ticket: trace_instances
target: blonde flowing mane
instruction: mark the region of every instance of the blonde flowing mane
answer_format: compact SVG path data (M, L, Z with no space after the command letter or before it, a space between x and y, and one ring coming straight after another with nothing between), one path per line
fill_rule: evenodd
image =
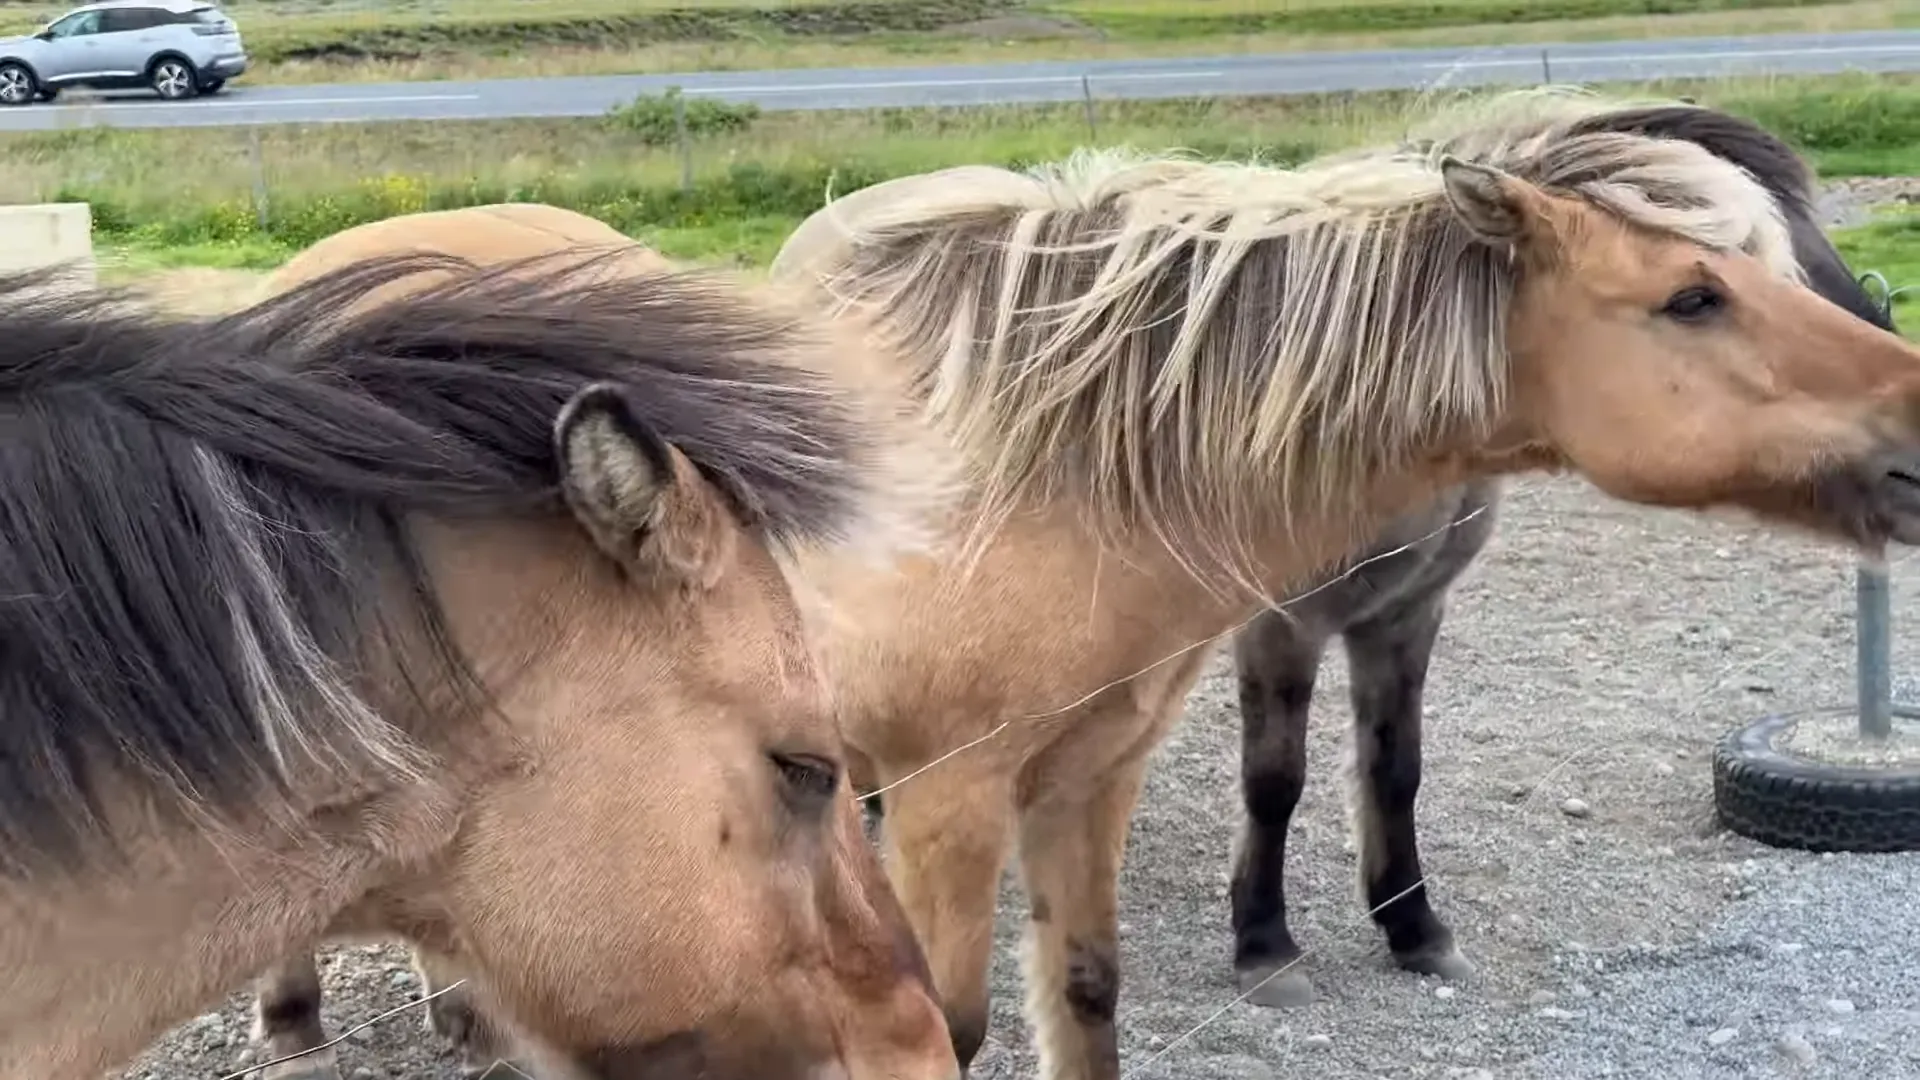
M1444 153L1497 167L1536 184L1572 193L1627 220L1720 250L1746 250L1783 275L1799 275L1781 212L1756 178L1692 142L1575 129L1576 122L1624 104L1579 94L1519 92L1443 113L1400 144L1330 155L1292 169L1115 150L1084 152L1022 172L973 166L898 180L827 206L797 232L780 259L791 266L802 253L842 311L853 309L907 359L926 410L968 452L983 529L1036 500L1072 497L1105 537L1146 529L1194 569L1245 569L1249 541L1273 534L1299 512L1339 517L1370 478L1450 439L1485 432L1502 411L1509 372L1504 333L1516 272L1505 255L1476 240L1448 207L1437 164Z

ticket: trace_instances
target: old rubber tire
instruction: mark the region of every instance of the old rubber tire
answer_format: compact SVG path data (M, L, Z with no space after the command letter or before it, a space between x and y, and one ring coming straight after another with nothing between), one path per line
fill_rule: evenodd
M1894 852L1920 849L1920 768L1909 766L1842 766L1802 757L1775 745L1780 735L1809 712L1769 716L1728 734L1715 747L1712 764L1715 809L1720 821L1734 832L1773 846L1823 852Z

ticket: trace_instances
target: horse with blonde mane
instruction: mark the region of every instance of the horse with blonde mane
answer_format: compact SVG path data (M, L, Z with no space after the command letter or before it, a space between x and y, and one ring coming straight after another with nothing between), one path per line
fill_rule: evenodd
M864 189L817 212L783 248L776 278L817 281L845 316L888 338L914 372L932 421L963 442L975 476L970 593L1006 597L1068 642L1096 640L1078 665L1052 653L1037 629L992 642L1003 662L987 693L901 697L846 716L848 736L885 794L890 871L928 950L964 1063L982 1040L996 873L1014 836L1033 910L1027 948L1028 1001L1047 1079L1115 1076L1116 875L1147 755L1171 723L1210 642L1281 598L1323 584L1372 542L1470 485L1533 468L1578 471L1610 495L1655 506L1748 508L1767 519L1862 544L1915 539L1914 349L1838 307L1852 294L1824 278L1825 298L1805 287L1803 270L1838 260L1751 171L1672 129L1710 111L1686 108L1660 117L1597 99L1524 94L1443 118L1421 142L1336 155L1289 170L1107 153L1021 173L971 166ZM1430 911L1416 873L1392 895L1371 895L1403 964L1436 970L1458 956ZM1411 868L1411 844L1398 856L1362 802L1363 867L1370 893ZM1236 956L1246 990L1282 976L1298 953ZM1003 553L1072 546L1085 569L1025 568ZM948 670L996 671L977 654L939 660ZM1112 641L1148 625L1154 640L1130 652ZM945 609L971 644L977 610ZM1411 803L1411 784L1363 799ZM931 754L903 755L906 728ZM921 776L926 761L971 746Z
M887 370L841 371L890 384L937 434L960 444L970 473L966 508L951 520L953 547L880 575L831 557L799 561L799 579L828 602L807 609L862 780L883 794L888 872L927 952L961 1060L970 1061L986 1037L987 974L1000 869L1016 844L1029 900L1028 999L1047 1080L1117 1077L1117 875L1148 756L1174 720L1212 645L1456 485L1532 469L1576 470L1616 497L1653 505L1744 508L1772 522L1867 546L1920 537L1920 351L1850 316L1804 286L1778 206L1745 170L1688 141L1579 128L1607 102L1553 100L1468 116L1430 145L1342 155L1290 169L1107 153L1022 172L974 167L913 178L830 205L796 234L775 275L883 349Z
M5 1077L93 1080L270 963L337 934L392 935L461 954L468 985L548 1076L951 1079L958 1069L927 970L846 791L841 738L781 562L809 549L888 552L945 496L905 474L886 418L814 374L810 351L841 352L831 328L697 275L610 274L588 257L535 259L484 270L444 258L364 260L222 319L171 321L108 292L46 293L15 277L0 284L0 398L9 421L0 466L0 592L0 1071Z
M1421 780L1422 692L1451 589L1492 538L1501 481L1483 478L1450 490L1425 510L1395 520L1369 549L1236 634L1233 645L1242 720L1242 795L1247 817L1231 873L1233 964L1239 986L1254 1004L1283 1007L1311 1002L1312 983L1296 965L1302 954L1287 925L1284 867L1287 828L1304 786L1308 710L1321 658L1335 635L1345 645L1353 715L1350 808L1362 898L1397 963L1406 970L1453 979L1473 971L1430 902L1416 842L1414 807ZM1583 130L1632 132L1688 140L1745 169L1767 189L1785 217L1795 257L1813 290L1863 320L1893 331L1889 312L1868 293L1818 225L1811 171L1789 146L1751 121L1712 108L1657 106L1601 111L1581 123Z

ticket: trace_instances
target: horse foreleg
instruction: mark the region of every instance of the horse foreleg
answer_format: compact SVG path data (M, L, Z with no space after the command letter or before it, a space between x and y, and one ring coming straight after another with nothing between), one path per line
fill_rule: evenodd
M1287 924L1284 876L1287 832L1304 787L1309 709L1327 638L1283 613L1269 613L1241 632L1234 644L1242 727L1241 788L1247 820L1232 870L1230 895L1234 946L1233 964L1239 988L1251 1003L1268 1007L1298 1007L1312 1002L1312 982L1297 966L1302 953Z
M261 1044L264 1062L276 1062L251 1075L263 1080L341 1080L333 1049L319 1050L327 1041L321 1020L322 990L313 953L308 951L282 961L260 977L256 986L256 1023L254 1037Z
M1022 871L1031 906L1024 957L1027 1010L1039 1046L1041 1080L1116 1080L1120 1074L1115 1020L1121 977L1118 943L1118 883L1131 816L1141 791L1153 739L1143 737L1141 744L1088 784L1071 782L1042 788L1036 802L1022 808L1019 837ZM1053 747L1056 768L1071 769L1071 743ZM1085 725L1097 730L1100 717Z
M461 1059L464 1075L471 1077L498 1075L497 1067L510 1066L512 1071L526 1071L526 1066L513 1062L514 1042L505 1029L477 1004L467 986L455 985L465 974L456 956L416 946L412 956L423 994L427 998L424 1023L429 1031L444 1040Z
M1355 720L1352 807L1363 895L1376 923L1384 930L1396 961L1407 970L1450 978L1469 977L1474 968L1455 948L1452 933L1431 908L1417 849L1414 810L1421 779L1422 696L1429 663L1444 613L1445 595L1436 592L1415 605L1345 630Z
M899 901L925 953L963 1074L986 1041L990 1002L989 975L999 883L1011 840L1012 796L1009 781L962 755L886 791L882 831L887 871Z

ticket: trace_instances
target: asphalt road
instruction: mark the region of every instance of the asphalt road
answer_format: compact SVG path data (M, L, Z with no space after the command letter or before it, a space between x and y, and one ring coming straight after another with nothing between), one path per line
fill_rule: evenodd
M1336 90L1374 90L1448 86L1645 80L1654 78L1920 70L1920 31L1872 31L1530 45L912 67L817 69L401 83L247 86L243 77L218 96L170 104L144 93L102 95L95 101L19 107L0 111L0 130L53 130L91 124L152 127L351 121L447 120L593 116L636 95L678 85L688 94L756 103L768 111L1070 102L1089 90L1096 99L1271 95Z

